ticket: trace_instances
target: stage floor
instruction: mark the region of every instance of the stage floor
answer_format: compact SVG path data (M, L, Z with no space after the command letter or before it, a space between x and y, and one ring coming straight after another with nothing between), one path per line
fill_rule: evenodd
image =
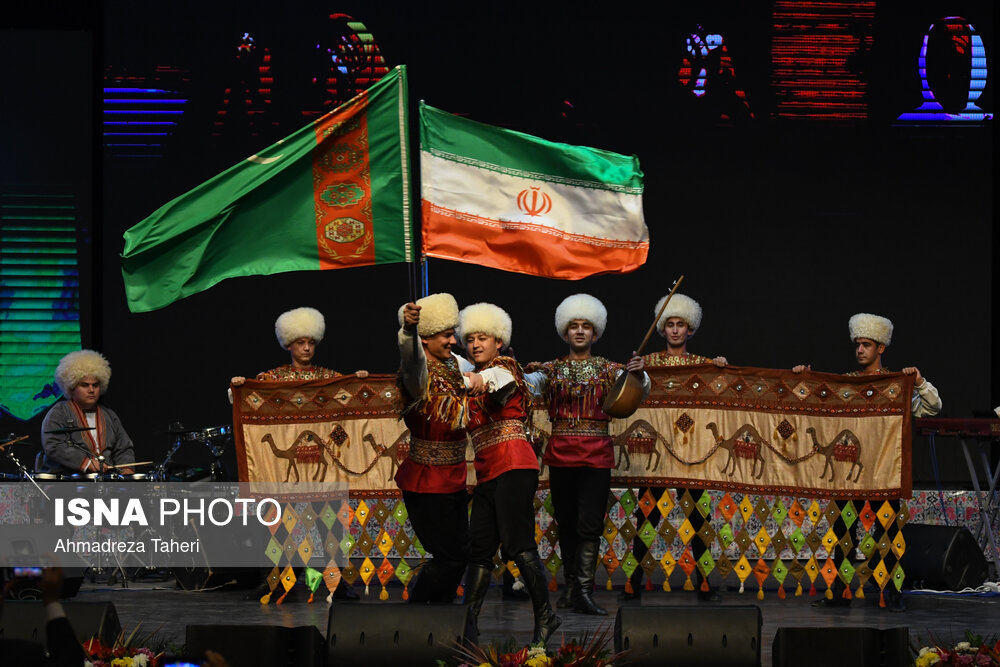
M774 635L780 627L866 627L873 628L908 627L911 643L929 644L931 634L943 642L961 642L966 630L996 639L1000 631L1000 594L961 595L905 592L906 611L899 613L877 607L878 594L868 594L864 600L854 600L849 608L825 609L809 606L815 598L806 595L779 600L775 591L766 591L765 600L757 600L755 590L740 594L735 590L723 590L721 603L699 602L693 592L643 591L642 606L756 605L762 610L762 667L770 667ZM129 589L85 582L76 599L83 601L111 601L115 606L124 630L130 631L141 621L143 633L156 630L173 646L183 646L187 624L249 624L289 626L315 625L325 636L329 606L318 594L314 603L307 605L308 590L300 584L281 606L244 600L247 590L216 590L189 592L177 589L173 580L158 582L142 581L129 583ZM524 645L531 637L532 613L529 601L502 599L500 587L492 585L480 617L480 628L484 641L501 641L512 636ZM602 588L595 593L595 601L608 609L608 617L594 617L560 610L563 622L550 646L561 639L580 639L585 632L595 633L613 624L618 606L638 604L621 600L621 590L607 591ZM378 599L379 587L372 587L371 596L365 599L363 586L353 587L363 598L357 603L333 602L334 605L385 604ZM392 590L392 599L400 600L399 590ZM550 594L553 605L559 593Z

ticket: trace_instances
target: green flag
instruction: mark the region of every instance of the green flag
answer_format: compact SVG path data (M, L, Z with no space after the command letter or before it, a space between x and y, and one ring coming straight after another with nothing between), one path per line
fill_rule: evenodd
M330 113L173 200L124 233L122 270L128 304L132 312L153 311L231 277L301 270L323 270L412 260L409 180L406 66L398 66L372 87Z

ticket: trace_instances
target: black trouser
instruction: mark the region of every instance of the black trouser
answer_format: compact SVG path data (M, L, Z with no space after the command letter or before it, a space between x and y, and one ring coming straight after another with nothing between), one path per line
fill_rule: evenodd
M653 526L658 526L662 517L658 505L654 505L648 516L648 518L638 506L633 514L636 520L636 531L640 530L644 520L648 519ZM694 559L698 561L708 548L699 535L695 535L689 543L691 547ZM688 518L696 534L710 520L704 516L695 508L690 514ZM641 563L648 551L646 544L636 536L633 542L632 552L637 561ZM642 487L637 490L637 499L641 498L648 490L653 497L654 503L658 501L667 488L661 487ZM697 503L707 491L703 489L688 489L693 502ZM685 491L683 488L674 489L675 499L678 504ZM639 568L635 571L639 576L632 575L637 582L641 583L643 570Z
M538 471L532 469L509 470L495 478L478 484L473 491L470 524L471 546L470 563L491 568L496 551L500 547L503 560L513 560L515 554L530 550L538 550L534 537L535 520L534 499L538 483Z
M576 563L577 546L582 542L598 542L603 534L610 485L611 473L610 469L601 469L581 467L550 467L550 490L552 497L555 520L558 526L559 542L565 572L571 572Z
M449 602L454 598L469 559L470 549L469 515L468 510L469 494L463 490L455 493L422 493L402 491L403 497L414 532L426 551L433 556L423 568L414 587L414 595L410 598L416 602Z

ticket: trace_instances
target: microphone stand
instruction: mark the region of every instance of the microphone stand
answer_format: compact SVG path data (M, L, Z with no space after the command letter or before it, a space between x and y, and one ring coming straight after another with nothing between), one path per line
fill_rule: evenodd
M20 461L9 446L26 439L29 436L16 437L1 445L0 448L9 460L20 470L23 477L31 482L46 500L51 501L51 499L34 479L28 470ZM13 436L11 433L8 437Z

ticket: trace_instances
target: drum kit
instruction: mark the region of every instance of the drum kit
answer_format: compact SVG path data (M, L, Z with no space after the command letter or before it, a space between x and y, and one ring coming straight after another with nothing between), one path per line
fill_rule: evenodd
M227 425L196 429L186 428L178 421L155 434L169 436L171 442L165 458L161 462L147 461L116 463L106 461L104 456L96 455L81 443L69 441L86 453L103 472L63 474L39 471L38 466L42 459L41 450L36 457L34 469L30 469L19 460L14 450L17 445L30 445L27 435L10 434L5 437L0 436L0 453L18 469L17 473L0 473L0 481L15 481L32 483L47 501L52 500L42 487L52 482L91 482L105 485L100 488L110 490L117 482L164 482L227 481L222 457L233 436L233 426ZM143 576L157 575L174 577L173 570L145 566L129 567L118 562L107 571L101 566L86 568L85 575L92 581L107 573L109 584L120 579L122 586L128 587L128 582ZM200 445L208 449L210 461L207 467L192 467L176 460L178 452L187 444ZM46 431L46 434L62 435L85 431L88 427L68 427ZM123 472L127 469L144 470L148 472Z
M232 439L232 426L226 425L196 429L186 428L178 421L155 434L171 436L171 446L162 462L146 461L123 463L108 463L103 455L96 455L82 444L69 440L71 445L80 449L93 459L95 468L101 468L101 473L77 473L65 474L39 471L41 452L37 455L35 469L30 469L19 460L14 451L14 445L30 445L27 435L10 434L4 439L0 439L0 451L19 471L14 473L0 473L0 481L28 481L38 487L38 482L67 481L95 481L186 482L206 480L225 481L226 473L222 460L226 447ZM208 449L210 460L208 468L193 468L176 462L175 458L180 449L188 443L200 444ZM67 427L50 430L44 433L64 435L89 430L89 427ZM124 469L141 469L149 471L124 473Z

